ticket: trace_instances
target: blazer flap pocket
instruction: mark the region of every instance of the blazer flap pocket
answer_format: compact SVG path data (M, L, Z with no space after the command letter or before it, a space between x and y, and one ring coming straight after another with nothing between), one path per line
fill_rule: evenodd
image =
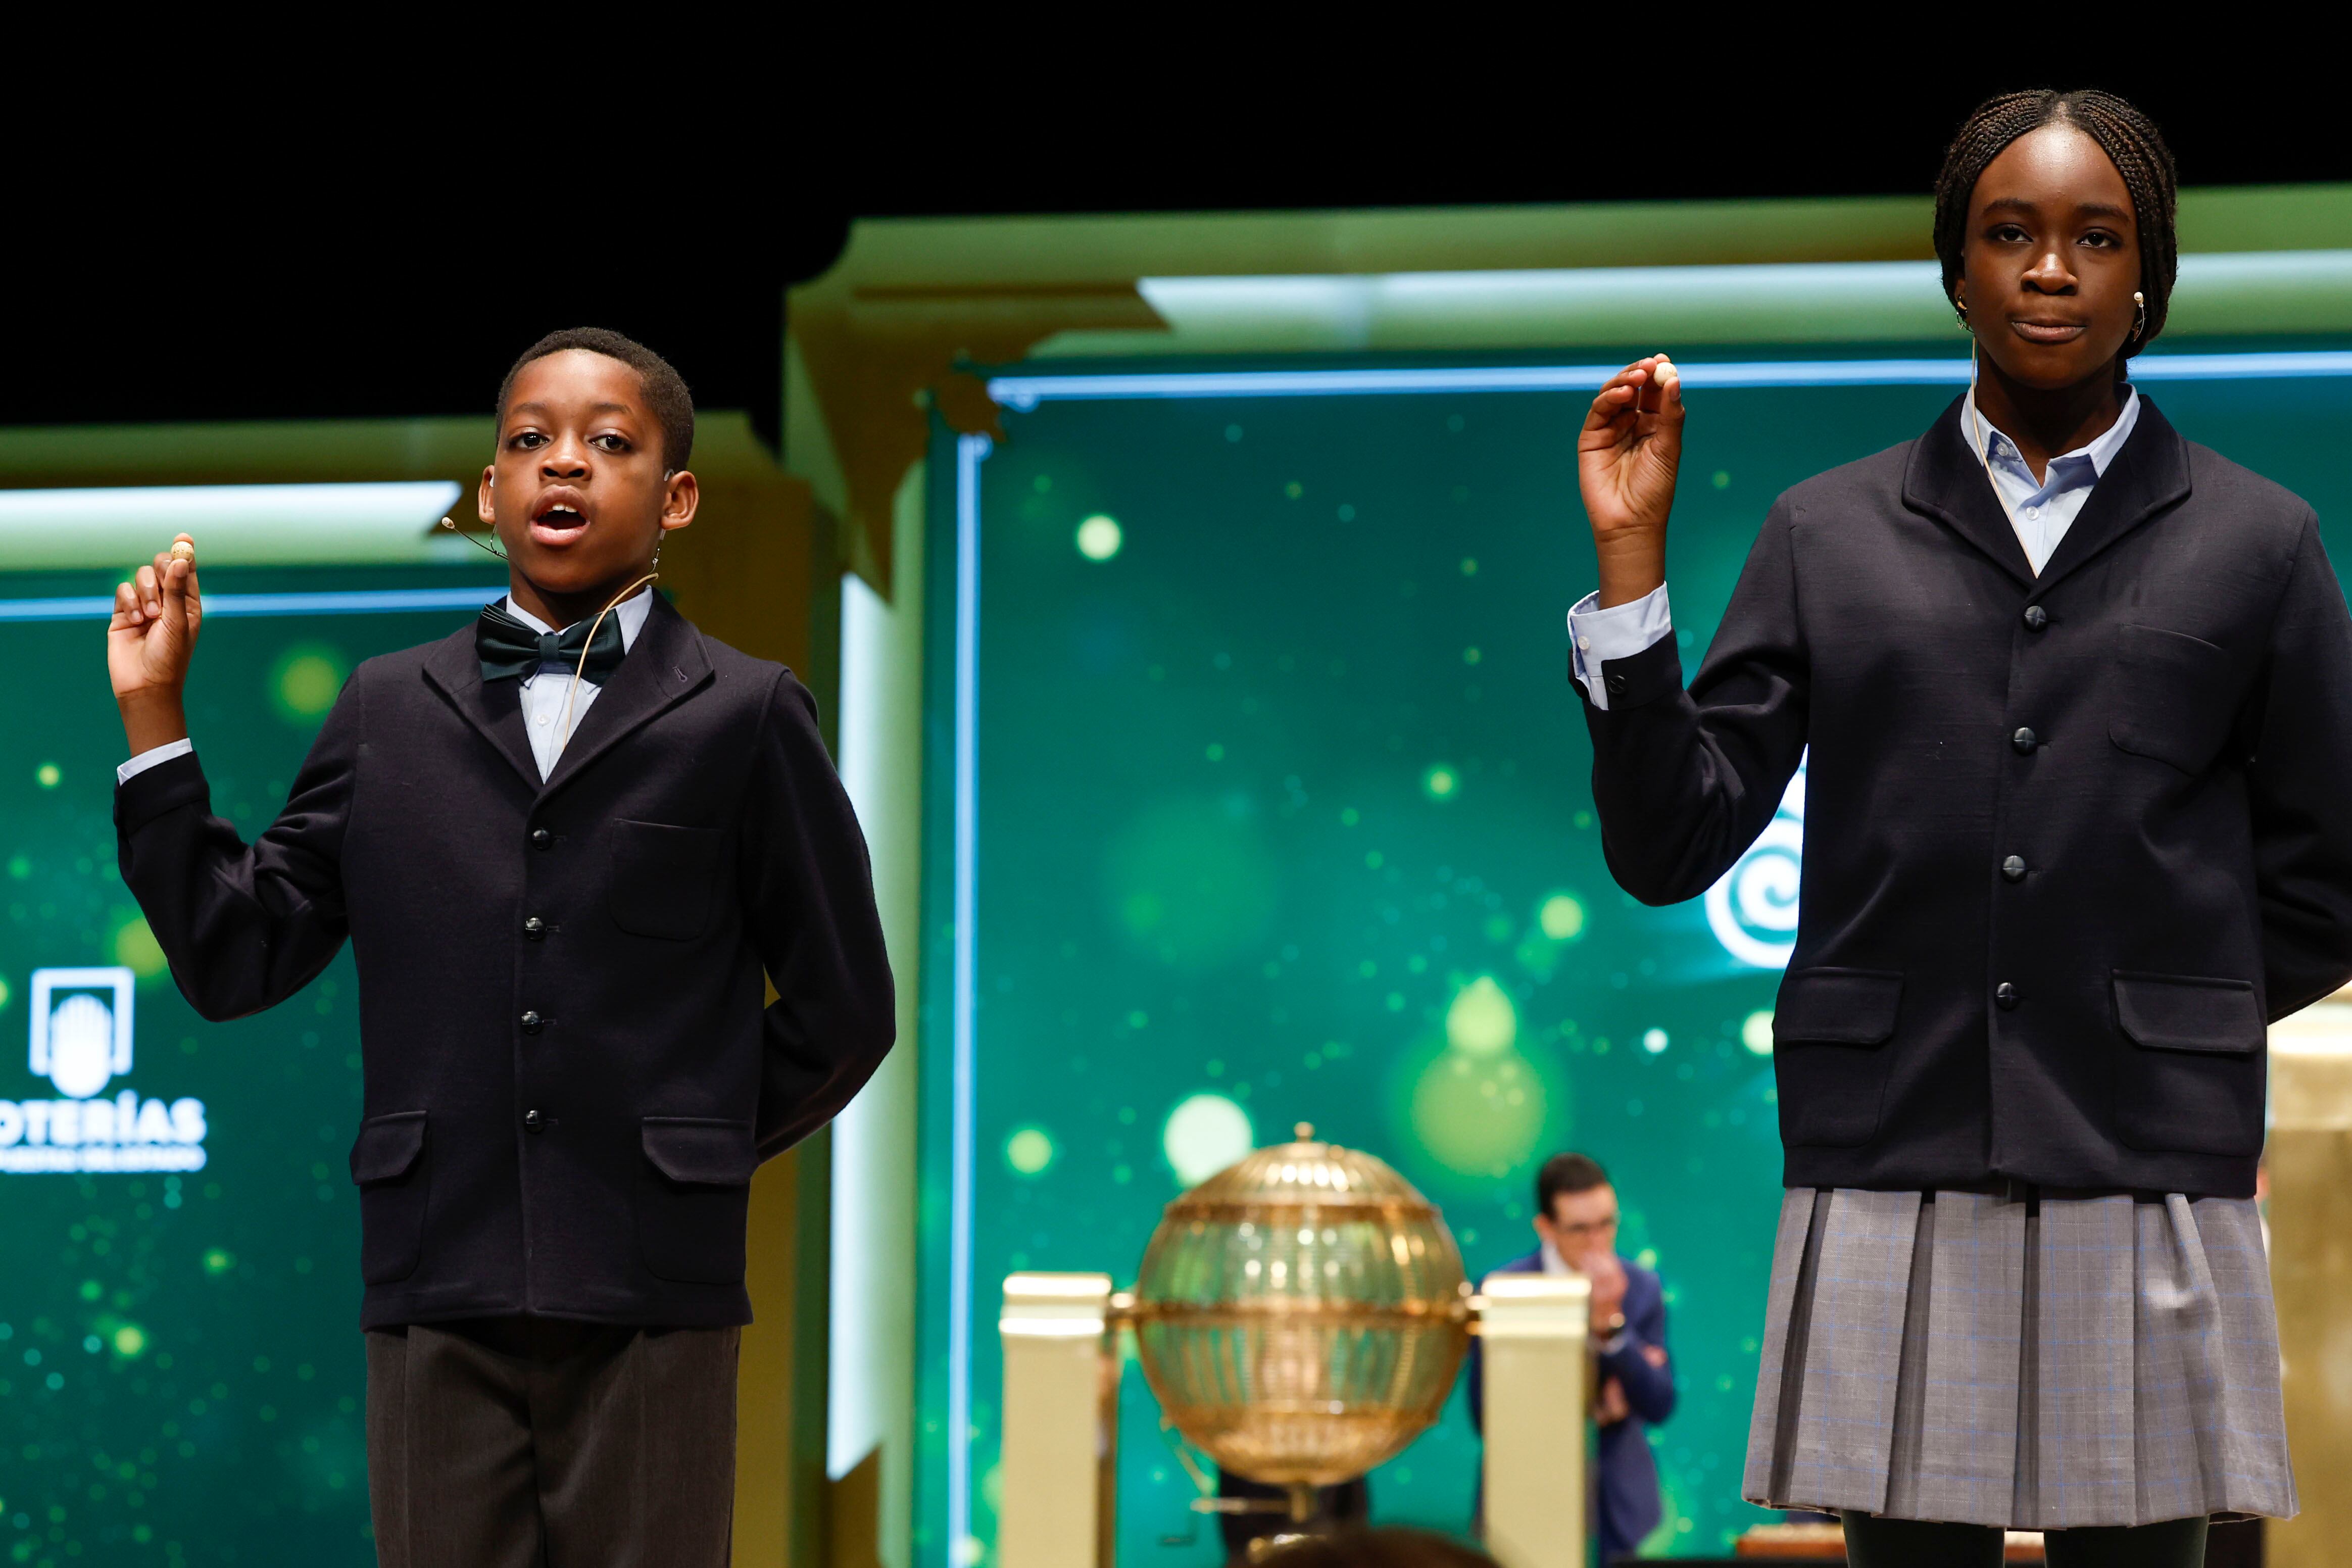
M1890 1038L1895 1027L1904 980L1903 972L1819 967L1790 972L1783 979L1773 1016L1775 1042L1820 1042L1874 1047Z
M646 1117L642 1123L643 1146L648 1160L664 1174L675 1182L710 1185L742 1185L751 1183L757 1163L751 1123L745 1121L687 1118Z
M379 1116L362 1123L350 1155L351 1178L357 1184L393 1181L405 1174L420 1157L425 1146L427 1115L423 1110Z
M2251 983L2232 979L2119 973L2113 974L2117 1017L2122 1032L2140 1047L2171 1050L2249 1055L2260 1048L2266 1036L2262 1010Z

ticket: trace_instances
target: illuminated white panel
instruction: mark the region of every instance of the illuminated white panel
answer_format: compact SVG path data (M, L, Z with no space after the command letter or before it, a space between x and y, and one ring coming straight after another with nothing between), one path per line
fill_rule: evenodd
M174 533L186 531L197 542L199 566L415 564L471 559L475 546L435 525L458 502L462 488L452 480L362 483L105 488L0 491L0 571L133 567L168 546Z

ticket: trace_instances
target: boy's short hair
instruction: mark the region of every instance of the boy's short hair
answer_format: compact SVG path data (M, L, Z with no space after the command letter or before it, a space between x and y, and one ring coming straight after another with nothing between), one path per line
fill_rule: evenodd
M685 470L690 458L696 426L692 396L679 374L658 353L621 333L591 326L551 331L522 353L506 374L499 389L496 411L501 422L516 379L528 364L552 354L578 349L618 360L638 373L649 410L662 429L664 468L672 473Z
M1536 1192L1538 1212L1548 1219L1552 1218L1554 1199L1561 1195L1571 1195L1609 1184L1609 1177L1598 1162L1580 1152L1562 1152L1547 1159L1537 1174Z

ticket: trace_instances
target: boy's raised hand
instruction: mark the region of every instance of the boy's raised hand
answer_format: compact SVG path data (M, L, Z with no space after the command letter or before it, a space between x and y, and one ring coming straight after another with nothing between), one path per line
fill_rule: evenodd
M178 559L167 551L139 568L134 580L119 585L108 634L108 668L133 754L186 736L182 695L192 654L201 626L202 607L194 559ZM184 532L174 542L194 544Z

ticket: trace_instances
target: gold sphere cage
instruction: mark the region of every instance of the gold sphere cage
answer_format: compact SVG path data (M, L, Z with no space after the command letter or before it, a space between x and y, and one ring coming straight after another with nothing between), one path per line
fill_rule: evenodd
M1007 1278L1002 1319L1005 1377L997 1568L1111 1568L1120 1334L1131 1333L1138 1361L1168 1423L1224 1470L1287 1489L1289 1518L1304 1529L1317 1489L1357 1478L1401 1452L1442 1414L1475 1332L1486 1340L1485 1524L1487 1548L1508 1568L1562 1568L1583 1563L1587 1282L1572 1276L1497 1275L1475 1294L1438 1208L1377 1156L1318 1141L1303 1123L1292 1142L1255 1151L1169 1203L1149 1244L1132 1293L1113 1293L1108 1275L1017 1273ZM1202 1511L1235 1511L1254 1505L1210 1496L1202 1475Z

